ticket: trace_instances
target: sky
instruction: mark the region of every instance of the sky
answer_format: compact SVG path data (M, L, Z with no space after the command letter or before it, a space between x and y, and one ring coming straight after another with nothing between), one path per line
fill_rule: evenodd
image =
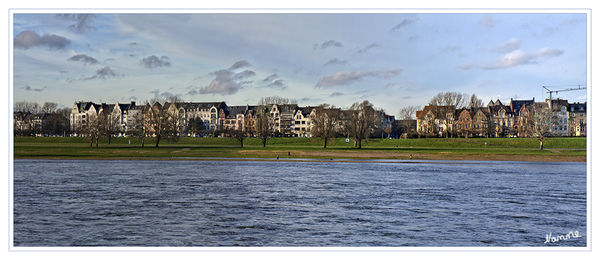
M152 14L102 13L98 14L16 13L13 18L13 101L55 102L68 107L79 101L114 103L144 102L152 99L176 96L185 101L194 102L224 101L229 105L256 104L261 97L278 96L296 99L301 107L326 103L342 107L366 100L390 114L397 114L401 107L413 105L424 106L436 93L450 91L478 95L486 104L490 99L508 102L511 98L544 100L547 96L542 86L557 90L587 84L587 14L575 13L319 13L173 14ZM571 91L552 96L565 98L572 102L586 102L586 91Z

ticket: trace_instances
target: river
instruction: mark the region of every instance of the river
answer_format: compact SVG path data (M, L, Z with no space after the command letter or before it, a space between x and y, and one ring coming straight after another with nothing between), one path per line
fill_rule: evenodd
M14 246L269 246L383 246L387 247L426 246L442 247L453 246L586 246L586 164L567 162L518 162L434 161L413 163L390 161L337 162L228 160L224 161L112 160L19 160L14 160L14 216ZM581 236L547 242L547 238L577 231Z

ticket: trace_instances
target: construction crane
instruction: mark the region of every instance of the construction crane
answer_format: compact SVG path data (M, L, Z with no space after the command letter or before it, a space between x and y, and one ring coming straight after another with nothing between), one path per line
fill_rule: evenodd
M559 92L572 91L578 90L582 90L586 89L586 87L582 87L582 85L565 85L561 86L542 86L546 91L549 95L550 104L552 101L552 93L558 94ZM577 88L572 88L556 90L550 90L549 87L574 87L577 86Z

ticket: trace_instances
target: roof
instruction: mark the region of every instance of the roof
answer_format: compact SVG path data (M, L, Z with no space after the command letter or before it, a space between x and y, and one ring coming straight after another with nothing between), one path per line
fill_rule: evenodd
M316 106L307 106L303 107L299 107L298 110L299 111L303 114L302 115L306 117L307 116L311 114L314 109L319 108Z
M576 103L568 104L568 111L571 112L586 112L587 106L587 102L583 102L585 103Z
M532 106L535 101L535 99L529 100L515 100L511 99L510 104L509 106L515 116L519 116L519 112L522 106Z
M246 115L247 107L248 106L230 106L225 110L226 112L226 118L234 118L239 114L241 114Z
M495 106L491 106L487 107L489 113L492 114L498 114L500 110L504 109L507 114L511 114L513 113L509 106L499 105L493 105Z
M429 105L424 107L422 111L417 111L417 118L419 119L423 119L427 113L431 111L437 119L438 118L446 118L446 115L449 113L455 114L455 106L437 106Z
M218 109L223 109L227 108L227 104L224 101L220 102L182 102L177 104L183 107L187 110L198 109L207 109L212 107L216 107Z
M298 108L297 104L285 104L281 105L277 105L278 109L280 113L294 113L297 109Z

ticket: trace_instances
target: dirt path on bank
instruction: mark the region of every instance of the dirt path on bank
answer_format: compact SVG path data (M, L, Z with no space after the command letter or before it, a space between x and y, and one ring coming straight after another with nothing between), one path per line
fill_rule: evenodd
M264 151L248 150L242 150L238 152L245 157L252 157L252 155L263 157L268 157L277 158L278 154L280 159L293 158L327 158L372 159L426 160L470 160L493 161L547 161L586 162L586 156L541 155L493 154L481 154L469 155L457 154L449 152L431 153L403 153L380 151L371 151L367 152L353 151L342 152L328 151L289 151L281 150Z

